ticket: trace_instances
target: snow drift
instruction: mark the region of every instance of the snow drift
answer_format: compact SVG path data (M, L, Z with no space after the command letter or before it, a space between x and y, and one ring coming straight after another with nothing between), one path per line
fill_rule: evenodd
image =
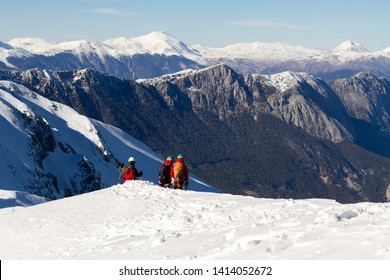
M60 259L173 260L205 260L209 259L230 260L266 259L270 260L309 259L390 259L390 203L376 204L372 203L340 204L330 200L313 199L303 200L257 199L256 198L223 194L164 189L146 181L134 181L119 185L115 185L106 189L25 208L20 207L0 210L0 259Z

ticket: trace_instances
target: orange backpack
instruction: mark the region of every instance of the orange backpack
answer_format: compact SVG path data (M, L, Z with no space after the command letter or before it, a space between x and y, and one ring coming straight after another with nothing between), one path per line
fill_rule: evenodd
M174 176L175 182L177 183L184 180L184 166L183 162L182 162L178 161L180 162L175 162L173 166Z

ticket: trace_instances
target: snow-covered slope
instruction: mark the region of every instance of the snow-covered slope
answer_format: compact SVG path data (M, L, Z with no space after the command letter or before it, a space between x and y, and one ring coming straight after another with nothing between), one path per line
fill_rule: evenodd
M311 199L301 200L257 199L256 198L231 195L162 189L148 182L136 181L94 192L26 208L4 209L0 211L0 238L2 242L0 253L0 259L89 259L180 260L219 259L217 260L277 259L390 259L390 203L381 204L365 203L342 205L330 200Z
M22 49L16 49L11 45L0 41L0 67L2 63L6 69L9 69L16 68L13 64L8 61L9 57L13 57L27 59L31 56L31 54L28 50Z
M118 164L126 161L131 155L137 159L137 169L144 171L144 180L156 181L159 168L164 158L156 154L145 145L119 129L88 118L80 115L70 107L50 101L20 85L9 81L0 81L0 151L1 155L0 164L1 173L0 190L24 192L52 199L86 192L109 186L118 182ZM19 193L12 194L5 193L0 196L0 207L13 206L26 203L18 203ZM195 190L210 191L218 191L193 177L190 181L190 188Z

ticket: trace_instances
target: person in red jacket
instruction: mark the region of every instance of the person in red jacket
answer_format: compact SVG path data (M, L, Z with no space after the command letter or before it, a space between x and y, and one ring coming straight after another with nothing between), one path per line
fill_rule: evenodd
M188 185L188 169L184 161L183 156L182 154L178 154L176 161L173 164L171 170L171 182L175 190L176 189L182 189L184 184L185 185L187 189Z
M139 178L137 177L141 177L143 176L143 172L141 171L139 172L135 167L135 159L132 157L130 157L128 161L128 164L124 172L122 183L122 185L125 181L130 180L135 180Z

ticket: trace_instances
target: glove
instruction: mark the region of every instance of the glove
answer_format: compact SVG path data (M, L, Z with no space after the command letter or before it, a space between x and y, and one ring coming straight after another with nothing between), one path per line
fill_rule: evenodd
M143 172L141 170L139 173L140 178L141 177L143 176Z
M187 180L185 183L186 188L187 187L189 182Z
M173 178L171 178L171 184L173 185L175 181L175 179Z

